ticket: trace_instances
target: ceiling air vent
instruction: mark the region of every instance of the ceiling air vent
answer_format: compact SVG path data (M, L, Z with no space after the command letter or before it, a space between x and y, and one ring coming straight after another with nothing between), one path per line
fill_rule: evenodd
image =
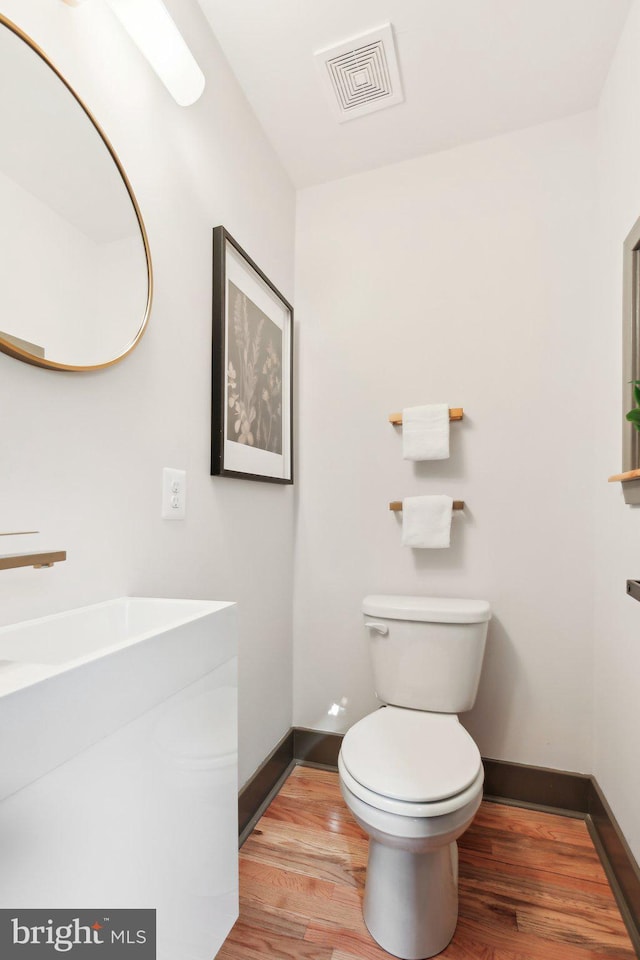
M318 51L314 55L334 107L338 113L338 121L343 122L400 103L403 98L391 24L386 24L379 28L332 47Z

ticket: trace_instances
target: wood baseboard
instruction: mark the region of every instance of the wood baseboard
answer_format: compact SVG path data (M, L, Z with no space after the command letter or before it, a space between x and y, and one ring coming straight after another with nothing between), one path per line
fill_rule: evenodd
M640 958L640 869L604 796L595 778L592 777L588 799L587 825L607 875L638 957Z
M331 733L304 728L294 728L294 758L299 763L319 766L337 770L338 755L343 738L343 734Z
M484 793L485 799L514 804L521 803L527 807L553 811L584 818L588 811L588 801L591 784L591 776L487 758L482 758L485 774Z
M640 959L640 870L601 790L594 778L590 776L498 760L483 758L485 773L485 799L585 819L615 896L635 949ZM342 734L295 727L279 743L239 794L239 814L240 844L245 839L291 769L298 764L336 769Z
M238 817L240 844L241 845L278 789L282 781L289 772L293 764L293 752L294 732L291 728L240 791L238 799Z

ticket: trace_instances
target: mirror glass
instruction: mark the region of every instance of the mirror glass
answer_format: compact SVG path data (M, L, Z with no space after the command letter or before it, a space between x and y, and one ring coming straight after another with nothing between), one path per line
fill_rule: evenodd
M627 419L628 413L640 406L637 402L634 387L636 381L640 380L640 218L638 218L624 242L623 253L623 472L640 469L640 427ZM628 486L624 483L625 497Z
M152 283L148 244L139 209L120 163L97 123L43 53L13 24L0 15L0 350L25 361L56 369L91 369L115 363L133 349L143 332L149 315Z

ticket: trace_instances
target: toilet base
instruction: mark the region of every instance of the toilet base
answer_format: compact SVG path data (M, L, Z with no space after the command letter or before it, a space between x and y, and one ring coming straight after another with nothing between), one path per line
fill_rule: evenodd
M458 853L455 841L427 852L414 853L380 843L370 837L368 862L363 912L366 925L372 936L385 951L404 960L424 960L443 951L451 940L456 928L458 909L457 870Z

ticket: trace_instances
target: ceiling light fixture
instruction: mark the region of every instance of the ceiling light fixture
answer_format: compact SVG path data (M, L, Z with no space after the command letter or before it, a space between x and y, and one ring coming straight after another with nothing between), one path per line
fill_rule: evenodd
M205 77L166 8L162 0L107 0L108 5L177 103L181 106L189 106L198 100L204 90ZM76 6L82 0L65 0L70 6Z

